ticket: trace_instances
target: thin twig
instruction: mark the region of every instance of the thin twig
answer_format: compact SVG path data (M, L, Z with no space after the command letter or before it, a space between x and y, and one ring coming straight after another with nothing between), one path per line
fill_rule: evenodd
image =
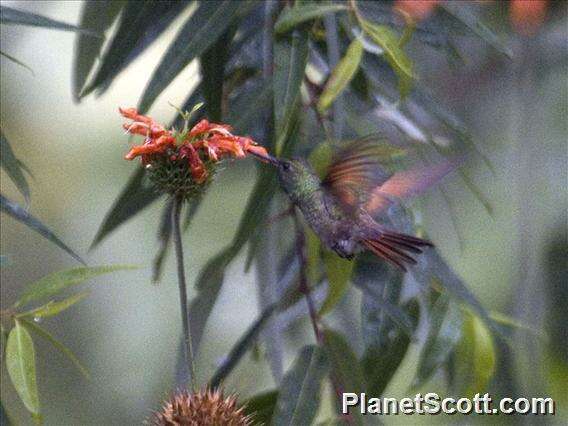
M323 345L323 335L318 324L318 317L314 302L312 298L310 289L307 278L307 258L305 250L305 235L303 231L302 225L295 210L292 213L294 219L296 231L296 238L297 250L300 262L300 280L299 291L305 295L306 301L308 306L309 314L314 332L318 345Z
M183 198L176 196L173 201L172 216L172 224L173 236L177 266L180 301L180 307L182 319L183 335L186 350L185 352L190 378L191 388L193 391L197 390L191 336L188 303L187 288L184 264L183 250L180 226L180 214L183 203Z

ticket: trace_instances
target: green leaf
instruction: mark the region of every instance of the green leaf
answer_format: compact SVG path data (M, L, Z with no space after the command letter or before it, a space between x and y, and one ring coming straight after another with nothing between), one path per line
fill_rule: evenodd
M215 122L221 122L223 118L222 103L223 105L223 92L226 63L229 57L229 52L234 35L238 25L233 24L228 27L226 31L222 34L212 46L203 52L200 59L200 63L202 80L202 90L207 110L208 119Z
M160 195L154 188L145 183L145 171L143 167L138 167L105 217L91 245L91 250L117 228L137 214L156 200Z
M343 389L350 392L358 393L365 392L365 381L362 369L358 359L352 349L352 346L342 334L330 329L324 329L324 345L330 364L331 370Z
M225 268L235 255L229 248L221 252L207 263L201 271L197 279L197 284L198 294L192 301L190 307L190 327L194 352L197 354L207 321L213 309L223 283Z
M413 275L417 281L423 285L430 286L432 278L436 278L442 287L455 297L462 301L476 312L496 332L501 333L501 331L490 318L486 310L461 279L450 267L440 255L437 250L427 250L421 255L422 259L419 265L412 270Z
M77 35L74 53L74 61L72 81L72 91L74 99L77 103L80 99L80 94L86 82L90 72L100 54L104 39L100 38L89 37L81 33ZM100 0L84 2L82 6L81 22L80 24L82 28L89 28L102 34L111 26L126 3L126 0Z
M34 415L40 415L40 407L36 376L35 350L31 336L19 320L15 320L15 325L9 334L6 349L6 366L10 379L20 398L28 411Z
M414 387L418 387L422 385L445 363L460 340L462 331L462 316L460 308L455 302L450 301L448 295L441 295L435 303L431 313L430 324L427 337L419 359L417 373L414 383Z
M284 144L291 134L295 125L294 120L301 99L300 92L301 84L303 80L309 52L307 31L294 30L291 36L276 38L274 46L274 64L273 81L276 151L276 155L281 155Z
M401 329L392 328L387 335L387 339L380 341L370 341L364 353L361 361L367 382L367 390L369 394L374 397L378 397L382 395L386 387L402 362L408 350L411 341L411 337ZM415 329L418 323L419 307L415 301L410 301L404 308L405 312L413 319L413 329Z
M511 49L504 45L494 32L490 29L476 16L472 12L469 8L465 8L460 5L451 4L451 2L445 2L441 4L441 12L447 12L448 15L452 17L490 45L499 52L511 58L513 57Z
M399 90L401 98L405 98L411 90L414 78L412 63L410 59L401 47L398 36L389 27L382 25L376 25L361 18L360 23L364 32L369 35L374 42L382 48L386 59L397 75L399 80Z
M245 402L244 407L244 414L252 416L255 425L266 425L270 424L277 401L278 395L278 390L272 390L255 395Z
M322 254L328 281L328 291L325 299L319 313L322 316L331 311L340 300L349 288L349 282L354 266L354 262L340 257L333 252L325 250Z
M48 228L41 222L16 203L8 199L0 194L0 210L6 213L38 233L48 240L56 245L65 251L80 263L86 264L84 260L64 243Z
M100 275L118 271L138 269L138 266L124 265L112 265L108 266L88 267L82 267L60 271L50 274L27 286L14 306L15 307L23 306L30 302L50 297L71 286L76 285Z
M306 253L307 259L306 266L308 282L311 286L319 281L321 256L321 243L319 238L312 229L305 227L304 232L306 243Z
M100 35L93 31L51 19L34 13L21 11L5 6L0 6L0 22L4 24L11 24L32 26L53 29L68 31L77 31L91 36L100 37Z
M89 379L90 377L89 373L86 367L82 365L82 364L72 351L59 341L52 335L43 328L35 323L24 318L19 319L23 325L27 328L46 340L50 343L60 352L67 357L85 378Z
M543 341L548 342L551 340L545 330L538 329L517 319L501 313L499 312L490 312L489 315L492 320L496 323L512 328L526 331L542 339Z
M362 292L361 323L363 339L365 347L374 346L382 347L387 344L389 335L398 332L397 327L401 329L410 337L413 333L413 326L412 319L399 305L399 301L402 284L402 274L382 261L367 252L356 259L356 268L352 278L356 287L360 288Z
M277 183L276 174L272 166L266 165L262 165L260 171L259 178L256 183L250 196L242 216L235 235L230 245L225 249L215 258L209 261L198 278L197 283L197 289L205 288L210 280L209 276L218 275L220 272L215 269L221 268L224 269L234 258L240 251L244 245L254 233L255 228L262 223L275 191Z
M0 56L2 56L15 63L25 68L33 74L31 75L35 75L35 73L33 71L33 69L23 62L13 56L10 55L2 51L0 51Z
M333 158L333 150L331 144L327 142L324 142L319 144L314 148L310 154L309 158L309 162L318 176L323 179L327 171L329 166L332 162Z
M259 317L249 328L233 347L225 360L217 370L210 381L210 388L216 388L220 386L222 381L228 376L246 352L256 340L265 325L272 316L277 305L273 304L266 307Z
M306 346L301 351L290 370L282 380L272 423L274 426L287 425L309 425L314 419L320 403L320 387L329 369L329 364L325 351L321 348L314 346Z
M139 103L139 111L146 112L159 95L190 62L205 52L208 48L212 46L234 21L242 7L248 7L247 3L228 0L211 1L200 2L198 8L184 24L175 41L171 44L159 65L154 72Z
M454 362L455 366L454 379L457 384L459 389L458 393L463 396L470 397L477 393L483 394L486 390L490 380L495 372L496 364L496 358L495 347L491 333L484 322L480 318L467 310L464 314L464 319L462 332L463 336L456 349Z
M359 67L363 54L363 46L359 39L355 39L351 43L344 56L334 69L331 74L318 101L317 107L320 113L324 112L331 106L333 102L343 91L347 87L354 77Z
M24 197L27 203L29 203L30 195L30 190L19 161L16 157L7 139L0 129L0 165L6 172L10 178Z
M235 103L231 107L227 117L227 122L233 126L237 134L249 134L253 129L253 125L257 122L259 117L271 106L272 90L272 80L264 81L258 88L244 94L235 99Z
M44 305L30 311L20 313L15 316L18 318L26 317L37 318L44 318L54 316L65 310L84 299L89 295L89 292L84 292L72 296L63 300L58 302L54 301L51 301Z
M323 16L327 14L349 9L346 4L321 3L314 3L316 2L303 3L297 2L295 7L285 9L280 15L274 27L276 34L282 34L290 31L299 25L306 22Z
M79 97L84 97L96 89L102 90L109 85L114 79L126 66L130 61L142 53L160 33L166 29L169 23L187 4L186 2L172 1L136 0L129 0L121 11L118 28L104 55L100 66L90 82L81 93Z
M366 392L366 384L361 364L353 351L350 345L343 335L331 329L324 329L324 347L330 362L330 369L333 373L333 377L337 380L339 387L345 391L356 393L358 394ZM350 424L361 425L365 423L364 418L358 410L352 410L350 413L351 420L355 422ZM337 410L341 410L340 406Z

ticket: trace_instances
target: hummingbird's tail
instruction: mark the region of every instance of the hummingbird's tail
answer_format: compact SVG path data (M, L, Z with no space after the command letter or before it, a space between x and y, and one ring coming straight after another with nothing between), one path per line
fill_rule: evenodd
M387 231L382 230L376 238L363 240L362 243L377 256L391 263L406 272L407 271L406 264L417 264L416 260L406 252L418 254L422 253L422 247L433 247L433 244L426 240L404 234Z

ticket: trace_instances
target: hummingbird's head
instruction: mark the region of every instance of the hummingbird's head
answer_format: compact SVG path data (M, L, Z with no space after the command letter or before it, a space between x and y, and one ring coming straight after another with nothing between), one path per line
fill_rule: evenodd
M303 158L283 159L279 159L270 155L256 156L271 164L277 168L280 184L286 193L293 198L301 197L304 192L308 192L314 188L318 188L320 183L319 180L312 170L311 166Z

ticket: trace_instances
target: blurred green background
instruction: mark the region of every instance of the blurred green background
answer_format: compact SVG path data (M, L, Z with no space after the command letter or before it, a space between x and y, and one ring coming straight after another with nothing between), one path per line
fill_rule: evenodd
M37 339L40 396L47 424L139 424L173 390L179 347L178 291L170 255L161 284L151 285L149 265L157 248L156 234L162 205L157 203L119 229L92 252L87 251L99 225L136 164L122 160L130 140L122 131L117 106L135 106L150 74L187 13L121 74L102 98L89 97L79 105L72 103L71 75L75 33L18 26L1 26L2 49L30 65L34 74L2 58L1 67L1 126L17 154L33 172L31 211L93 265L119 263L143 265L144 269L107 275L86 285L92 292L86 300L43 325L70 347L91 371L92 380L84 380L52 347ZM516 56L512 60L491 58L486 50L473 47L477 56L456 71L420 50L410 51L419 68L419 76L466 122L480 147L494 163L495 175L480 163L474 178L495 206L491 217L463 186L451 186L452 209L459 220L458 231L452 226L448 209L437 193L424 197L425 227L440 251L489 310L506 313L539 330L545 330L561 344L566 344L566 306L555 309L555 301L567 300L566 258L556 255L566 251L568 97L567 92L566 21L547 32L548 40L511 38L511 46ZM191 281L209 257L225 246L233 234L256 174L251 159L227 166L208 193L186 237L186 266ZM507 396L511 388L525 396L555 395L558 409L566 414L566 363L566 350L526 333L519 336L513 357L499 357L512 374L498 374L492 386L493 394ZM243 274L243 254L228 270L226 282L209 323L198 361L198 377L205 383L226 352L257 315L255 272ZM12 303L24 285L54 271L75 266L71 258L17 222L3 215L1 225L1 253L9 257L9 264L1 270L2 308ZM272 380L266 363L247 355L226 384L244 397L271 386ZM166 103L179 104L198 77L194 63L163 93L150 114L159 121L168 123L176 112ZM78 22L82 3L54 1L1 3L71 23ZM418 352L411 351L386 394L390 396L405 396ZM2 398L19 419L27 416L2 372ZM357 291L353 290L332 321L338 322L356 314ZM295 342L310 340L309 329L300 328L289 334L287 363L293 359ZM23 202L10 180L2 173L1 191L8 197ZM428 418L386 418L387 423L429 422ZM429 389L440 389L435 380ZM563 422L561 412L554 420Z

